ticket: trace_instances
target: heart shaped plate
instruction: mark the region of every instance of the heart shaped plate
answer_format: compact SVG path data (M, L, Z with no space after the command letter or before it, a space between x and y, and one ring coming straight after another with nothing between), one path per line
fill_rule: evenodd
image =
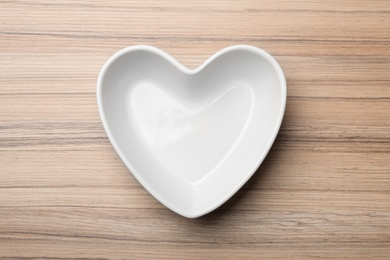
M287 92L285 79L282 69L273 57L266 52L253 46L239 45L228 47L215 54L196 70L189 70L168 54L154 47L141 45L125 48L111 57L103 67L98 78L97 89L97 98L99 111L102 122L109 139L122 160L140 183L158 200L167 207L180 215L191 218L199 217L217 208L239 190L255 172L262 162L270 149L278 133L285 110Z

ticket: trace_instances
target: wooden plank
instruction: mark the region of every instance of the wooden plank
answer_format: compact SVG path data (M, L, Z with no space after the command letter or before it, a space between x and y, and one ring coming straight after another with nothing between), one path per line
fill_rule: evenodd
M315 0L277 1L264 0L162 1L119 1L0 0L0 258L87 259L260 259L302 259L325 258L350 259L390 259L390 2L386 0L319 1ZM137 44L149 44L162 48L190 68L195 68L217 51L232 44L250 44L267 50L279 61L286 75L288 87L288 102L282 127L273 148L257 172L237 194L217 210L199 219L186 219L168 210L147 193L125 167L111 146L100 122L95 95L97 76L104 62L118 49Z

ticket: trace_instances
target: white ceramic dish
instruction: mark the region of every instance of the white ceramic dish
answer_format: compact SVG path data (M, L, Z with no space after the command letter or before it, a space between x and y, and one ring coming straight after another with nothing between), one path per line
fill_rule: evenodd
M210 58L201 66L194 70L189 70L165 52L150 46L136 46L123 49L108 60L100 72L97 85L97 100L102 123L113 146L125 164L140 183L160 202L175 212L189 218L199 217L215 209L231 197L253 174L264 159L278 133L284 113L286 101L286 81L282 70L276 61L266 52L255 47L243 45L237 45L221 50Z

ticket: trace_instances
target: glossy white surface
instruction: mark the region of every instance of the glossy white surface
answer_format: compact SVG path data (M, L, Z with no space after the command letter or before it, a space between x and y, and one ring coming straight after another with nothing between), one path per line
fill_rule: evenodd
M228 199L252 176L267 154L279 130L285 109L286 99L286 82L280 66L267 52L251 46L239 45L224 49L214 55L196 70L189 70L163 51L150 46L135 46L124 49L115 54L104 66L99 76L97 88L97 97L100 115L108 137L121 158L140 183L158 200L172 210L186 217L198 217L212 211Z

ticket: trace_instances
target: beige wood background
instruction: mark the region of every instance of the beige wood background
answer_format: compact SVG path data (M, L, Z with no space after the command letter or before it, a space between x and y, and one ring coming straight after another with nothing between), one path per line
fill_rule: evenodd
M390 0L362 1L317 0L165 1L86 1L0 0L0 258L114 258L137 259L146 257L171 259L246 258L363 258L390 259ZM134 44L151 44L167 51L188 67L195 68L216 51L233 44L250 44L264 49L276 57L285 71L288 85L288 102L283 125L275 144L261 167L248 183L228 202L213 213L198 219L185 219L162 206L141 187L122 163L109 143L99 119L95 97L96 80L101 66L115 51Z

